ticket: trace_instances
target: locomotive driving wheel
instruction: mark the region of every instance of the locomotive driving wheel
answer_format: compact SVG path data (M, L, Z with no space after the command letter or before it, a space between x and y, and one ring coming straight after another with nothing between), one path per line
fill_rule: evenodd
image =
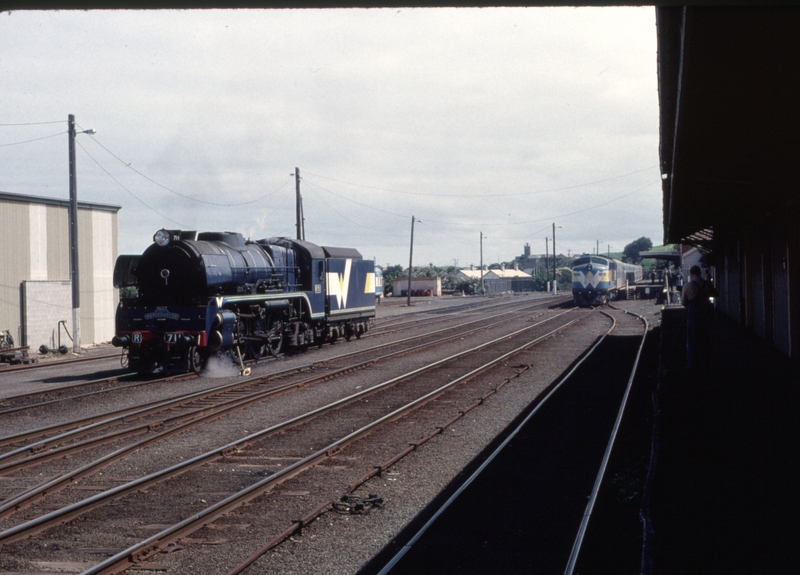
M246 344L244 350L246 358L258 360L268 353L268 346L263 339L259 341L249 340ZM249 333L262 337L268 330L268 321L264 314L263 310L257 310L255 319L249 327Z
M283 339L283 333L284 325L282 320L274 319L269 322L269 326L266 333L267 335L267 342L265 345L267 351L274 356L277 356L282 347Z
M190 369L195 373L199 375L203 368L205 364L205 358L203 354L200 349L196 346L192 346L189 350L188 356Z

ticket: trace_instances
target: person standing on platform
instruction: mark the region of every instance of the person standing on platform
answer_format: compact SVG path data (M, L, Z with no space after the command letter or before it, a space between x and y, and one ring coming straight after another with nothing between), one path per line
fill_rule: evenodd
M712 309L709 299L712 295L713 288L711 282L704 280L701 276L701 270L699 266L695 265L690 268L690 279L683 288L681 292L681 303L686 309L686 325L687 329L686 340L687 368L691 371L706 367L710 360L710 340Z

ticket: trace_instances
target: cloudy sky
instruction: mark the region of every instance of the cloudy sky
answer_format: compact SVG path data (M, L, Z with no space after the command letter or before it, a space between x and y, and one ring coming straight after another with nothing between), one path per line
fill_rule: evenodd
M98 134L76 136L79 199L121 206L119 253L141 253L158 228L240 231L252 239L295 235L295 166L300 168L307 240L323 245L354 247L380 264L407 264L412 215L423 221L415 226L414 263L466 266L480 262L480 232L484 232L484 262L509 261L529 242L534 253L543 253L555 222L558 251L617 250L642 235L659 245L662 239L658 139L655 12L653 8L538 8L171 11L25 11L0 14L0 191L68 199L67 116L74 113L80 131L94 127Z

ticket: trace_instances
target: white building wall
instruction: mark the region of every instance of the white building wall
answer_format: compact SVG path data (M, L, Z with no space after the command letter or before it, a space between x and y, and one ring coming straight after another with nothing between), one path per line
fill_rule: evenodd
M38 350L41 345L46 345L53 350L58 347L58 338L59 322L64 320L70 334L73 334L71 308L71 281L24 281L22 289L23 307L22 311L23 323L25 327L25 344L29 346L32 351ZM72 344L70 339L62 328L61 337L61 343L71 348Z
M29 214L28 205L19 203L6 202L0 201L0 330L10 330L16 344L21 345L22 339L20 305L20 283L22 279L26 279L30 272L29 225Z
M433 296L442 296L441 278L437 277L415 277L411 279L411 290L431 290ZM399 278L394 280L393 285L393 295L396 297L405 297L401 295L403 290L408 290L408 277L401 279Z
M10 329L17 345L28 345L35 349L44 342L49 347L57 342L58 320L67 320L71 334L71 299L69 256L69 231L66 201L0 192L0 317L0 330ZM113 286L113 269L117 253L118 227L118 207L96 204L79 204L79 250L81 274L81 343L85 345L108 341L113 337L114 317L118 295ZM27 302L41 307L25 309L25 282L58 284L58 289L33 286ZM27 317L33 322L27 329L22 328ZM25 334L29 334L36 339L28 341Z
M111 242L113 225L113 214L106 212L92 211L92 285L91 289L92 293L93 313L86 319L93 323L93 341L98 342L110 341L114 334L114 321L116 306L116 291L113 287L113 273L116 255L116 244Z
M29 237L30 259L30 273L29 278L32 280L48 280L47 255L47 209L45 205L37 204L29 204Z

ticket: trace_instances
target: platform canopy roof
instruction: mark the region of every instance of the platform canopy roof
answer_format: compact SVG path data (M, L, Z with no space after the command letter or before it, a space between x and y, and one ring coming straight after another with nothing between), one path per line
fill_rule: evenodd
M663 198L664 242L708 246L717 236L738 235L740 230L768 218L798 196L798 153L800 143L800 8L785 7L657 7L659 97L660 101L660 148Z
M673 262L680 263L682 255L681 251L640 251L639 256L643 258L657 259L661 259Z

